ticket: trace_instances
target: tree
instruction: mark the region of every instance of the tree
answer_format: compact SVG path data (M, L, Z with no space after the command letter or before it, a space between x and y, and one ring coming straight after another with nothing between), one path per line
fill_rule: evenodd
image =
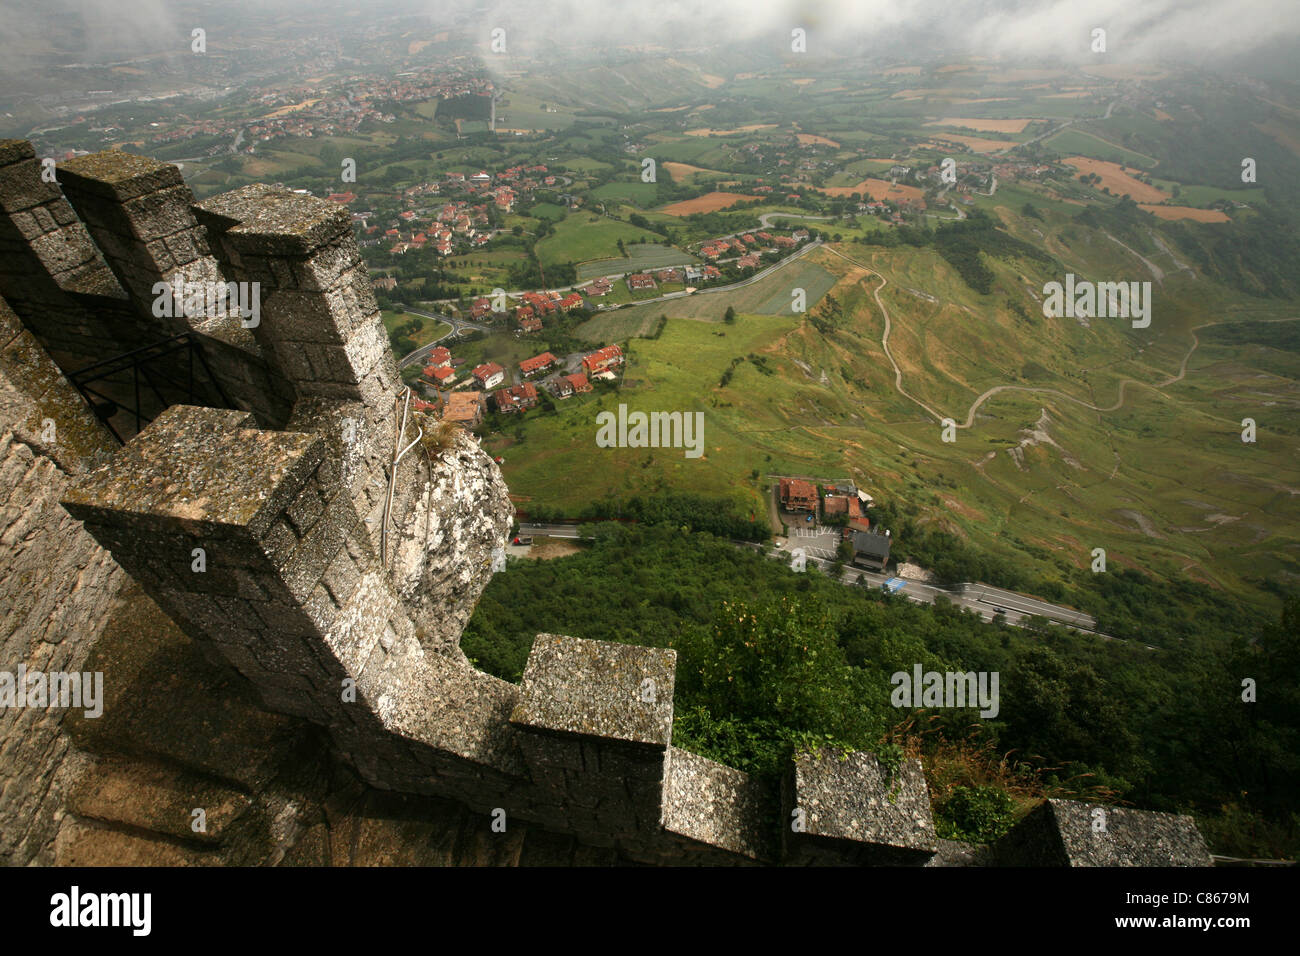
M724 322L727 324L734 324L736 319L736 314L734 308L729 306L724 315Z

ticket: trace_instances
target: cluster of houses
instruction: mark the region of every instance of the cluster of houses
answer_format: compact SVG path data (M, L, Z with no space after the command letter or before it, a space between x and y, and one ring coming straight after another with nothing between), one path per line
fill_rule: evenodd
M441 256L451 256L457 244L473 247L485 245L491 238L486 204L472 205L465 201L444 203L435 214L423 216L414 210L406 210L398 214L395 222L383 232L382 240L393 243L388 250L396 255L432 247ZM353 213L354 222L359 223L365 235L375 235L381 227L367 224L372 213ZM346 204L351 193L330 195L329 199Z
M842 538L852 544L854 554L853 563L874 570L883 570L888 561L892 538L889 532L873 528L865 510L872 500L871 496L857 489L853 482L841 481L823 486L821 493L813 482L795 478L783 478L778 481L777 492L781 508L794 515L810 515L816 520L820 512L821 516L834 519L843 516L846 520L842 530Z
M798 229L788 236L776 235L766 231L759 231L732 237L710 240L704 243L700 250L701 256L710 261L720 261L725 257L737 256L737 264L740 268L755 267L759 264L761 254L770 251L789 251L811 237L806 229Z
M543 329L542 318L558 312L566 312L585 307L584 297L578 292L567 293L530 291L518 296L523 302L514 307L512 314L520 331L527 333L539 332ZM472 301L469 311L470 319L477 321L488 321L507 314L494 312L492 300L487 297L479 297Z
M557 180L544 165L515 165L495 174L482 169L476 173L450 172L439 182L424 182L403 189L402 196L409 207L385 225L373 224L375 213L371 211L354 212L351 217L361 230L363 244L389 243L389 253L398 254L429 248L444 256L483 246L492 239L488 210L491 205L504 214L513 212L518 202L537 188L556 185ZM352 191L330 194L328 199L341 205L350 205L358 198ZM428 197L444 197L450 200L433 207L424 204Z
M468 74L451 63L446 62L395 78L347 77L346 86L323 93L318 85L275 89L257 96L257 107L266 113L251 121L238 116L172 125L150 137L149 145L158 146L198 138L230 138L243 131L241 152L254 155L258 144L285 138L313 138L345 135L356 131L366 122L394 123L395 116L379 108L386 102L421 102L475 93L489 96L494 86L489 76ZM288 56L296 55L291 48L300 44L305 52L316 39L306 35L285 51ZM210 152L228 152L224 142Z
M552 374L561 361L549 351L519 362L518 369L523 382L506 386L507 369L495 362L485 362L473 368L465 378L458 369L465 361L453 359L449 350L440 346L431 350L420 381L434 389L439 398L434 402L420 401L416 407L433 411L445 420L452 420L471 428L481 423L489 402L499 413L512 414L535 407L539 402L539 384L560 400L593 391L592 380L614 380L625 359L619 345L610 345L582 357L581 372L570 374ZM472 383L476 388L461 388Z

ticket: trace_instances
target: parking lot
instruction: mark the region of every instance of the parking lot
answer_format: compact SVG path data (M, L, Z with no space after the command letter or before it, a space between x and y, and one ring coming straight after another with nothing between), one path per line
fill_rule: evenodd
M786 549L803 548L808 555L830 560L834 560L840 537L840 529L820 526L815 522L807 522L807 514L781 511L780 516L790 530Z

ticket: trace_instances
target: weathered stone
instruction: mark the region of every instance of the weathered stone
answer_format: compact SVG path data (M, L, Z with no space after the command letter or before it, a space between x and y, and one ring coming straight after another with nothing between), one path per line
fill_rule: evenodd
M1212 862L1204 841L1190 816L1099 805L1050 798L1023 819L994 844L991 851L999 866L1211 866Z
M662 750L671 742L672 701L675 678L676 651L579 639L549 634L537 635L523 677L520 703L510 719L522 727L622 741Z
M826 751L816 754L797 754L784 791L783 833L786 861L793 864L922 865L938 850L927 788L919 760L904 760L892 774L871 753L857 752L841 755Z

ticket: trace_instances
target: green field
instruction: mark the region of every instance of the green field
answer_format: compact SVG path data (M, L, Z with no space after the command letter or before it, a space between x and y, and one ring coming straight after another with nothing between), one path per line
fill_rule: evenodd
M626 245L643 240L652 244L661 237L624 223L595 214L583 212L570 215L555 225L555 233L536 243L536 252L543 266L568 262L577 263L594 259L611 257L618 255L617 242L621 238Z
M540 202L531 206L527 211L528 215L535 218L557 221L563 219L567 215L567 211L564 207L557 204L545 202Z
M645 209L658 203L658 183L637 182L614 182L605 184L589 191L589 201L630 201Z
M391 332L396 326L404 324L418 318L422 324L420 331L409 336L417 348L428 344L442 337L451 331L451 326L440 321L420 316L404 313L400 313L384 310L381 314L383 323L387 332Z
M1157 164L1152 157L1128 149L1081 130L1075 129L1067 129L1044 140L1044 145L1066 156L1078 155L1150 169Z
M698 262L697 258L676 248L656 243L624 243L628 257L601 259L585 262L578 266L578 281L586 281L594 277L622 272L645 271Z
M691 296L624 309L612 314L597 316L577 328L576 334L591 341L609 341L613 337L608 330L612 328L651 328L654 320L660 315L709 322L721 322L728 305L740 312L770 315L789 314L792 288L805 288L807 309L813 309L833 284L834 278L827 270L803 258L790 263L758 282L736 289L710 291L704 288Z
M1177 198L1170 201L1174 204L1204 207L1212 202L1223 199L1235 202L1244 202L1256 207L1264 205L1267 200L1265 190L1257 186L1243 189L1226 189L1201 185L1182 185Z

